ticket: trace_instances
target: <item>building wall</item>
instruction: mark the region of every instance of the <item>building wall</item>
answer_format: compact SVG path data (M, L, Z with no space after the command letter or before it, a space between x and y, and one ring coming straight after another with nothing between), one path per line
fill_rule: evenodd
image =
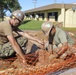
M42 11L38 13L44 13L44 17L43 19L41 15L39 18L40 21L44 20L45 21L49 21L47 20L54 22L55 21L55 17L54 16L50 16L48 20L48 13L54 12L58 12L58 18L57 22L62 22L63 23L63 27L74 27L72 28L76 27L76 10L74 11L71 9L65 10L65 8L63 7L60 9L53 9L45 11ZM34 13L35 15L39 12L37 12ZM30 14L31 14L31 13L30 12ZM30 19L30 18L29 17L29 19Z
M68 9L67 11L66 9L65 18L65 27L74 27L72 28L76 27L76 10L75 13L72 9Z
M9 20L10 18L11 17L5 16L4 15L4 20Z
M60 9L58 12L58 22L62 22L62 18L61 11Z
M58 21L62 22L61 21L61 16L60 18L61 14L60 12L62 11L58 9L54 9L52 10L44 11L44 16L45 14L44 21L48 21L47 20L54 22L55 20L55 16L49 16L49 19L48 17L48 13L54 12L58 12Z
M42 21L42 20L46 21L50 20L49 21L55 22L55 16L49 16L49 19L48 17L48 13L57 12L58 12L58 20L57 21L61 22L61 10L59 9L51 9L53 10L42 11L38 13L44 13L44 18L41 17L43 16L39 16L39 20ZM31 13L28 13L29 17L24 17L27 19L31 19L30 16ZM34 12L35 16L36 16L38 12ZM33 19L37 20L36 17Z

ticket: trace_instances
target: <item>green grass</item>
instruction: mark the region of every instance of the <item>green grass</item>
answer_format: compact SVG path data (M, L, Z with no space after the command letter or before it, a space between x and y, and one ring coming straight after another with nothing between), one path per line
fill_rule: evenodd
M40 30L41 28L41 26L44 21L40 21L32 20L26 20L23 22L24 23L20 25L22 26L18 27L23 30ZM64 30L71 31L76 31L76 28L67 28L63 27L62 29Z
M65 27L61 28L64 30L71 31L76 31L76 28L72 28Z
M21 26L19 28L23 30L40 30L41 28L41 24L45 21L41 21L31 20L25 20Z
M0 19L0 23L2 21L1 17Z

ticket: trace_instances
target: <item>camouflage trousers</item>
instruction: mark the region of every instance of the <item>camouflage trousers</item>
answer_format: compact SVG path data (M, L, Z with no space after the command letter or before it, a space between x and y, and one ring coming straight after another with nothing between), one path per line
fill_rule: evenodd
M6 42L8 43L2 44L0 46L0 58L5 58L11 56L15 54L15 52L13 48L10 43L11 42ZM20 49L21 47L24 53L26 52L26 48L28 40L27 38L23 37L19 37L15 39L18 39L16 40L20 47Z

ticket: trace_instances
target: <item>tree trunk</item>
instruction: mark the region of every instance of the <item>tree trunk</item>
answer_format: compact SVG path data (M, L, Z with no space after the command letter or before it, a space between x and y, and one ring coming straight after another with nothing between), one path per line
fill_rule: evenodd
M4 20L4 18L3 7L1 7L1 16L3 22Z

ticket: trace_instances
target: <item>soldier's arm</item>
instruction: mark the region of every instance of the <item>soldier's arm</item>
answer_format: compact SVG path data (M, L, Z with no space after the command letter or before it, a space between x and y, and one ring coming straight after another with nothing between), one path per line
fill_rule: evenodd
M61 45L64 45L60 48L58 54L57 52L58 56L59 57L68 50L68 43L66 42Z
M64 31L60 31L58 34L58 38L60 41L62 45L62 46L59 50L58 54L59 58L66 50L67 52L68 46L68 42L66 33Z
M43 45L42 41L38 40L38 39L31 36L27 33L22 31L17 31L17 33L28 38L30 40L32 40L38 42L38 43Z
M25 60L24 55L21 50L14 37L12 36L14 35L11 35L7 36L7 37L13 48L16 52L18 54L19 54L23 61L24 64L25 62Z

